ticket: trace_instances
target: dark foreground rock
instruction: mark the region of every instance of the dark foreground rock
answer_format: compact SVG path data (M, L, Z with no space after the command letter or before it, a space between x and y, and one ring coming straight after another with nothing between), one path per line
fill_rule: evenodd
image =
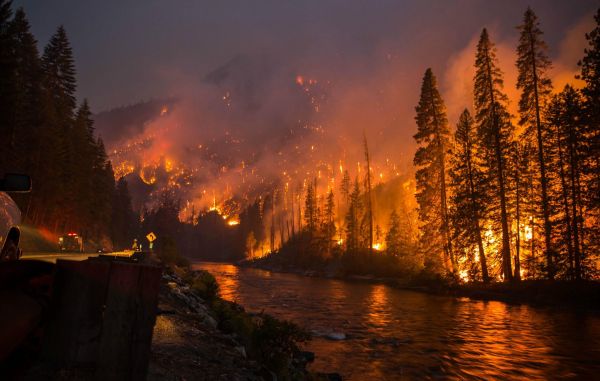
M189 283L172 271L166 270L164 274L160 292L158 312L152 343L148 380L278 380L277 375L264 365L250 358L248 350L242 343L242 339L233 334L223 332L219 327L218 319L209 302L200 297ZM290 364L293 368L291 380L340 380L339 374L311 374L306 369L307 364L314 360L314 354L300 351Z
M264 371L259 365L245 357L244 350L231 336L221 333L216 327L216 321L209 315L208 308L202 299L198 297L177 277L165 273L161 287L159 303L159 312L154 330L151 352L151 359L147 380L262 380Z

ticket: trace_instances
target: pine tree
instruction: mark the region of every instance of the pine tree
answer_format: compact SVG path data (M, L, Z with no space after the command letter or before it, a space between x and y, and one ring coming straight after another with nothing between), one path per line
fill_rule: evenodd
M113 203L110 229L111 227L111 238L114 245L117 250L128 248L136 234L137 223L135 214L132 209L131 198L128 188L128 184L124 177L117 181L112 205Z
M305 227L311 239L315 237L316 231L318 224L318 210L316 194L313 182L309 181L307 185L305 200L305 208L304 215Z
M31 176L34 184L38 183L35 170L35 159L40 153L39 149L43 126L43 119L41 103L42 97L40 59L37 47L37 42L30 30L30 26L23 9L18 8L10 25L10 34L13 40L12 58L15 65L12 87L14 94L10 127L12 131L10 140L12 144L3 144L1 156L7 159L8 166L7 170L26 173ZM30 216L33 211L32 198L39 197L38 189L34 189L31 193L24 197L14 197L20 205L25 221L30 222ZM0 172L4 160L0 157ZM9 107L8 102L3 105Z
M348 170L344 170L343 176L340 187L340 191L344 198L346 208L348 205L349 201L349 197L351 190L351 183L350 176Z
M391 255L398 256L402 254L401 246L400 223L400 219L395 209L391 211L390 217L389 228L386 234L385 240L387 253Z
M431 70L427 69L423 79L419 103L416 108L416 121L418 130L414 137L419 147L414 158L414 164L418 168L416 173L417 191L416 197L419 207L419 215L421 223L421 239L426 251L436 254L443 252L445 270L450 273L455 273L456 267L449 231L448 220L446 172L446 156L449 145L449 131L444 103L438 91L436 79Z
M566 208L564 218L567 226L567 234L572 234L573 264L574 278L579 279L585 276L582 264L585 254L584 236L586 228L584 210L582 183L583 175L582 161L585 154L582 143L585 139L585 126L580 116L583 105L582 97L577 90L567 85L561 93L553 99L550 108L551 121L556 130L557 144L560 150L555 171L561 173L561 183L564 194L563 204Z
M484 248L481 229L482 219L485 213L486 195L484 188L484 177L475 154L478 148L474 128L474 121L469 112L465 109L459 119L454 138L454 148L451 161L450 178L450 186L452 190L451 205L451 219L453 227L455 241L458 246L456 251L469 252L472 246L477 246L481 274L484 282L490 281L486 254ZM474 257L474 255L467 255L467 257Z
M76 99L75 97L76 85L74 60L71 46L63 26L59 26L56 32L51 38L44 51L44 55L42 59L42 67L45 74L45 87L51 95L54 106L60 114L66 117L72 117L76 106Z
M73 180L69 172L70 166L74 159L71 149L70 138L76 105L75 96L76 84L74 62L70 45L62 25L51 38L44 51L42 62L43 82L45 99L44 104L45 120L47 124L45 135L42 139L44 144L41 148L44 156L37 166L43 166L44 176L41 180L45 187L45 199L42 205L52 205L53 209L42 223L47 226L51 225L56 232L63 230L70 217L63 212L69 209L72 196L67 185Z
M554 159L551 163L551 170L558 173L560 184L560 190L555 197L556 209L562 211L562 215L559 215L558 219L561 236L558 242L563 242L566 246L568 267L567 276L572 279L575 277L575 254L573 228L573 223L570 206L570 188L568 184L567 173L567 156L565 144L563 137L563 128L564 106L559 95L555 95L550 103L548 110L548 117L550 125L554 128L554 138L556 149L554 153Z
M38 148L37 140L42 121L42 116L40 111L41 93L41 66L36 40L30 30L30 26L23 9L19 8L16 12L13 20L10 25L11 35L13 39L13 56L15 64L14 79L15 100L13 113L14 117L13 122L14 131L13 140L15 150L20 160L18 169L30 173L32 164L30 155L24 155L23 152L34 151Z
M522 216L524 235L522 245L523 251L520 255L521 261L520 265L527 273L529 278L536 278L542 266L538 261L537 251L538 243L538 232L539 199L537 189L539 182L535 181L536 174L534 166L536 151L531 141L524 141L520 148L519 166L518 171L520 182L519 192L520 196L520 213Z
M585 175L582 186L584 194L584 200L590 215L590 220L592 224L589 234L589 241L590 249L594 252L600 251L600 7L594 17L596 24L594 29L585 35L588 43L583 59L579 63L581 70L579 78L586 82L582 90L585 101L586 138L585 150L583 160L584 164L582 169Z
M73 154L73 159L69 164L69 173L73 179L72 184L69 188L71 201L70 223L75 224L69 230L74 229L83 234L88 233L81 229L94 225L94 197L90 197L95 191L95 183L94 172L97 167L103 167L105 163L97 163L98 148L94 136L93 120L91 118L91 111L85 99L77 111L73 125L72 132L69 136L70 150Z
M0 0L0 106L0 142L2 142L2 152L0 155L0 172L3 176L3 173L10 170L13 148L12 150L14 131L14 117L13 113L15 101L15 70L16 64L14 60L14 40L11 28L11 22L12 14L11 1Z
M519 44L517 50L518 57L516 65L519 73L518 77L517 88L522 90L519 106L520 118L519 124L525 127L523 139L535 141L537 146L537 164L539 168L539 179L541 186L541 193L542 215L544 223L545 253L548 277L553 280L555 271L553 261L553 252L548 190L549 186L547 173L546 150L543 137L548 124L543 119L542 110L545 108L552 90L552 84L546 73L552 67L547 55L547 46L543 40L537 17L530 7L525 12L523 23L519 28L521 32Z
M327 254L329 255L331 252L331 244L334 239L336 231L335 224L335 199L333 189L330 189L326 200L324 217L322 232L323 230L323 236L326 243Z
M500 210L492 220L496 223L500 223L502 240L502 271L505 281L512 280L512 272L510 248L510 235L508 223L506 177L506 169L513 130L510 120L510 116L506 108L507 96L502 92L503 86L502 72L498 67L495 45L490 41L487 29L483 29L477 48L476 61L476 72L474 80L474 100L478 138L480 142L482 158L486 167L485 172L489 180L493 185L490 189L492 195L496 195Z
M373 214L371 186L371 175L370 158L366 134L364 134L363 139L365 158L367 168L365 176L366 189L365 196L367 197L366 208L367 206L365 218L367 219L368 229L368 243L367 247L371 250L373 249L373 218L374 220Z
M512 142L512 154L508 162L507 180L511 185L512 196L509 203L511 212L514 217L514 223L516 231L514 235L514 270L513 274L514 280L521 281L521 265L522 233L523 209L525 196L524 176L530 172L528 154L530 154L531 147L529 143L517 142Z
M349 205L345 220L346 236L346 248L348 252L356 252L360 247L360 225L363 218L363 207L358 179L355 179L353 189L349 196Z

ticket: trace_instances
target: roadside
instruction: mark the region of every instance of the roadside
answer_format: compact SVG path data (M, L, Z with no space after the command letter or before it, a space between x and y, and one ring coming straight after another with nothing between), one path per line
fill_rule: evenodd
M241 306L220 299L216 294L218 286L210 274L203 271L194 271L172 266L164 269L159 298L158 313L153 335L148 380L341 380L338 375L313 374L306 371L306 366L314 358L314 354L300 351L295 344L308 337L291 323L279 321L266 315L250 315Z

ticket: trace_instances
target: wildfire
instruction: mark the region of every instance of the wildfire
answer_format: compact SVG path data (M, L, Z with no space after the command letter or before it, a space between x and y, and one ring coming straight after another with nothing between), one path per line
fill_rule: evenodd
M239 225L240 221L233 219L231 220L230 220L226 223L230 226L234 226Z
M165 171L167 172L171 172L173 170L174 166L173 161L166 159L165 162Z
M374 243L372 247L375 251L382 251L383 249L383 245L380 243Z
M156 181L155 172L153 168L151 167L145 167L140 170L139 176L140 178L145 184L150 185L154 184Z
M529 241L533 238L533 232L531 226L525 226L524 230L525 234L525 238L528 242Z

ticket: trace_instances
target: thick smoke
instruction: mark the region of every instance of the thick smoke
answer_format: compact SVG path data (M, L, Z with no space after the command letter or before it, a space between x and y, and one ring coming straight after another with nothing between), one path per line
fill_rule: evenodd
M522 10L507 10L495 3L487 11L467 0L462 7L477 9L465 21L451 16L452 6L443 3L398 5L389 3L370 6L335 2L324 4L317 15L296 6L273 5L282 13L279 18L270 9L264 16L273 28L253 24L259 16L251 15L250 20L240 19L238 42L234 44L231 30L213 38L216 44L222 44L222 49L213 48L210 67L190 68L189 63L163 61L158 78L163 93L153 95L177 100L165 103L160 116L146 119L137 130L129 128L122 135L112 138L109 146L116 164L124 158L155 188L168 183L174 171L182 171L178 185L183 199L194 203L196 208L210 207L231 197L248 201L275 187L299 191L301 186L317 177L321 193L332 185L338 188L341 177L340 165L354 177L363 169L363 134L368 139L373 161L372 168L377 183L410 173L415 148L412 137L415 131L414 108L418 100L421 78L426 68L431 66L436 74L447 105L450 124L454 125L463 108L472 106L472 85L475 46L482 28L487 25L497 46L500 65L505 74L505 89L510 98L510 111L516 115L517 102L515 55L518 33L514 28L521 20ZM549 42L554 68L551 74L559 91L566 82L572 82L585 43L584 32L591 29L592 18L589 14L560 31L554 30L540 15L543 30L550 30ZM556 15L559 9L549 13L541 4L544 15Z

